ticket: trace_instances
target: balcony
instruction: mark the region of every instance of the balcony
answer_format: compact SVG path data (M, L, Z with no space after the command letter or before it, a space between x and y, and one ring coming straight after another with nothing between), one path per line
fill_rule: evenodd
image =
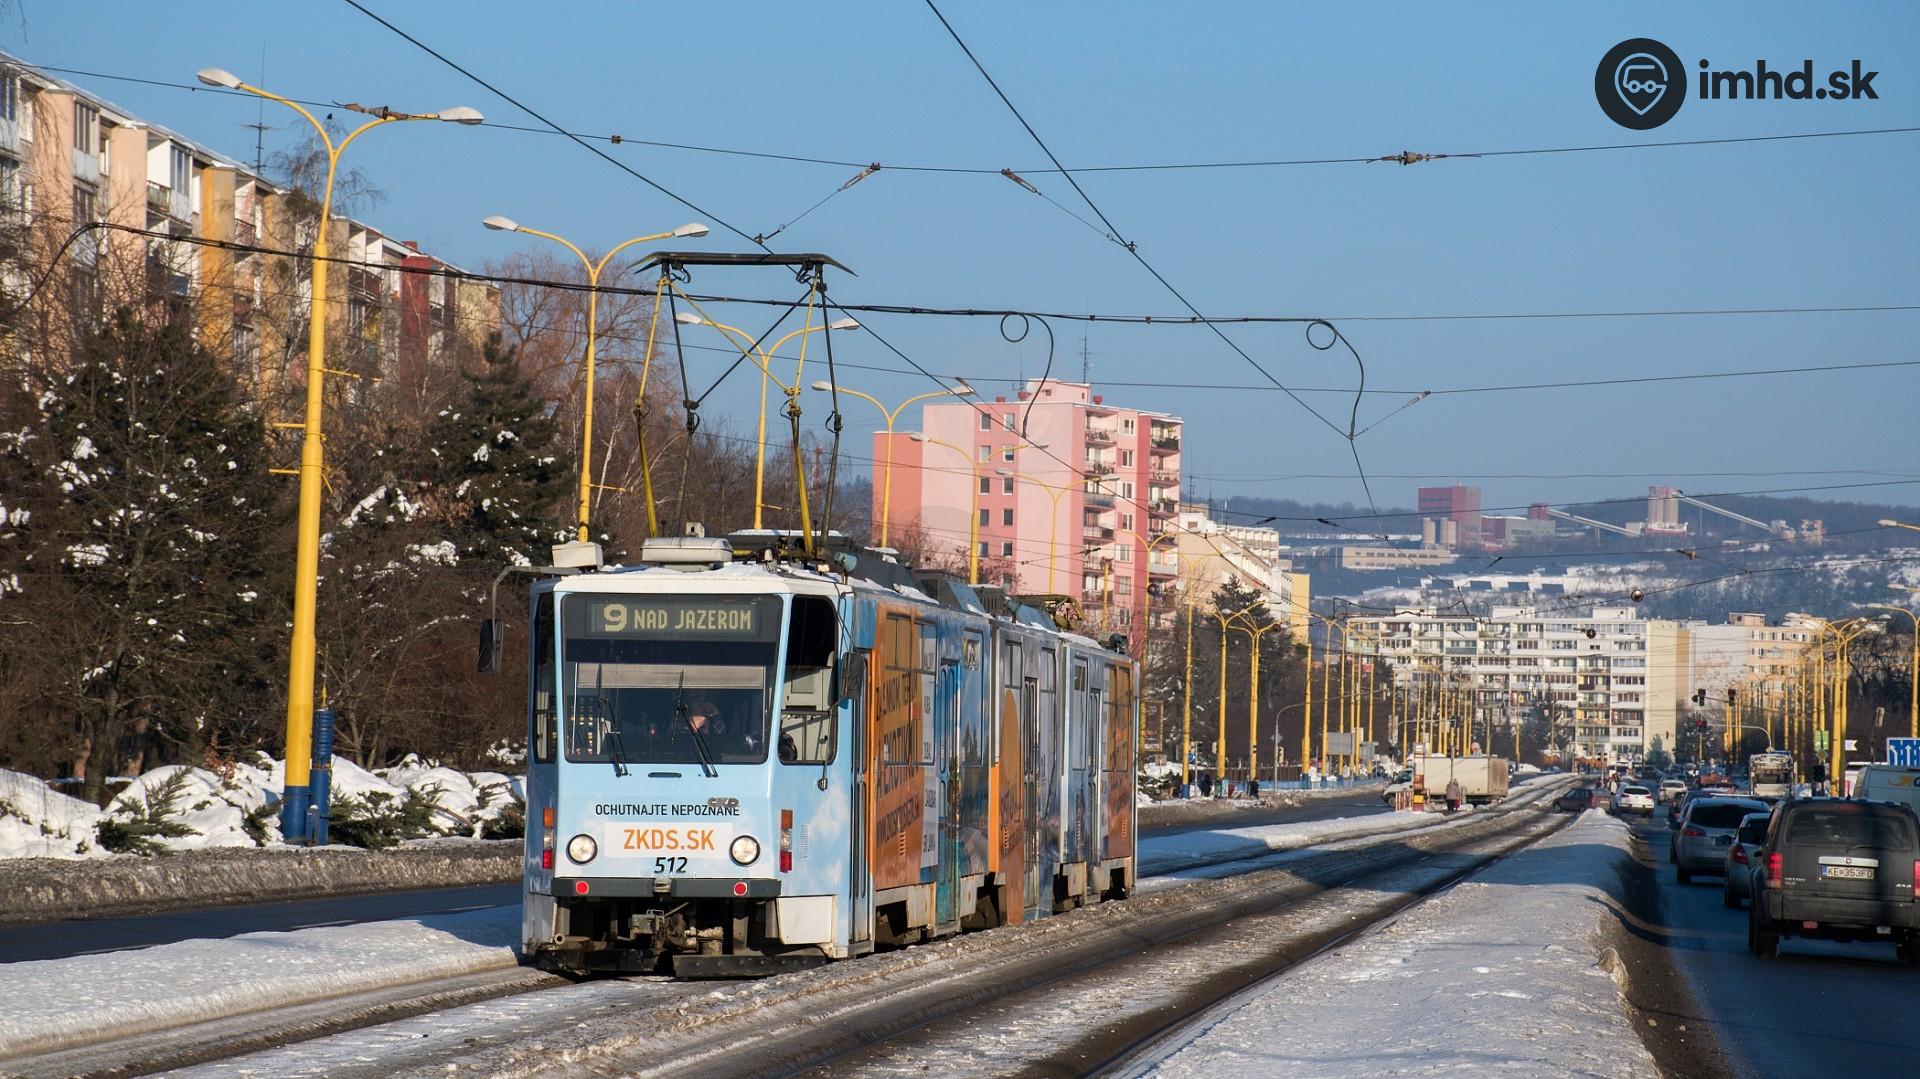
M1169 454L1181 452L1181 440L1178 435L1162 437L1155 437L1150 440L1150 451L1157 454Z
M1172 558L1150 557L1148 564L1149 574L1153 576L1177 576L1179 571L1177 559Z
M1085 504L1090 507L1111 508L1114 504L1114 495L1109 492L1089 488L1083 491Z
M163 214L170 214L172 206L172 200L170 188L152 181L148 181L146 189L146 200L149 208Z
M247 245L255 245L258 240L258 234L256 228L250 220L236 220L234 228L234 239L236 243Z
M1160 500L1147 503L1150 514L1158 516L1169 517L1175 516L1178 512L1178 503L1173 500Z
M1093 445L1112 446L1115 442L1114 433L1108 429L1088 425L1085 429L1085 439L1088 444Z
M1148 477L1150 485L1178 487L1180 480L1179 472L1170 470L1154 468L1149 470Z
M1106 542L1113 540L1115 533L1114 528L1091 525L1083 525L1082 532L1083 539Z
M1103 461L1088 461L1085 466L1085 474L1099 476L1112 475L1115 471L1115 466L1111 463Z

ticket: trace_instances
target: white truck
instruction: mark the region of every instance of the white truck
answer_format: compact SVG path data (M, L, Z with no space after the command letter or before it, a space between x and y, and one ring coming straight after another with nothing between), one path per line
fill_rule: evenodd
M1435 802L1443 800L1450 779L1458 781L1467 804L1484 805L1503 800L1508 793L1509 779L1509 764L1505 758L1485 755L1474 755L1455 757L1422 754L1412 757L1413 780L1416 789L1424 791L1428 800Z

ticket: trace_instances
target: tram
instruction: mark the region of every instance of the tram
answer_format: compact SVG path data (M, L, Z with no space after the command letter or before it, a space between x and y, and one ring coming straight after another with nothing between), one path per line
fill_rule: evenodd
M1120 637L1101 642L1063 628L1037 603L939 574L914 574L883 552L846 548L808 555L786 549L791 537L763 531L724 539L694 536L647 540L638 566L540 579L531 595L523 956L558 973L667 972L683 977L749 976L789 970L976 929L1016 924L1128 894L1135 887L1137 672Z

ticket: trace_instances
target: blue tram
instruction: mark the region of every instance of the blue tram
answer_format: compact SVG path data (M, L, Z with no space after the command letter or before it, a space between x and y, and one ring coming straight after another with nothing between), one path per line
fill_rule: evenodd
M1056 626L1050 615L1013 597L940 575L916 576L877 553L842 551L809 559L700 536L647 541L640 567L546 579L533 588L523 954L540 967L569 973L663 971L696 978L771 973L974 929L1013 924L1129 893L1135 884L1136 668L1126 654Z

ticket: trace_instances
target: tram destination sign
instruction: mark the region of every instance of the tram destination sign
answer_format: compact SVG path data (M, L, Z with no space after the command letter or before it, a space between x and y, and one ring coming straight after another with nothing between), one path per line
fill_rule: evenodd
M590 636L604 636L751 640L763 638L769 607L757 598L725 599L699 597L631 596L592 596L585 599L585 632Z

